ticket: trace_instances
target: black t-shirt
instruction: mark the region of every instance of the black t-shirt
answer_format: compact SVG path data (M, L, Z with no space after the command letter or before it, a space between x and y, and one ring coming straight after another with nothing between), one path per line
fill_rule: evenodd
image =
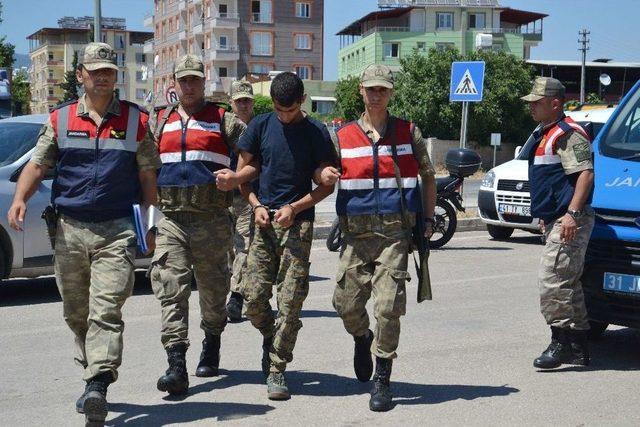
M312 191L312 179L314 171L324 162L335 164L336 159L335 150L326 127L308 116L298 122L290 124L281 123L275 112L257 116L251 122L240 138L237 145L238 149L249 153L258 158L261 168L257 195L260 203L272 209L276 209L299 200ZM315 209L311 208L297 214L295 219L313 220Z

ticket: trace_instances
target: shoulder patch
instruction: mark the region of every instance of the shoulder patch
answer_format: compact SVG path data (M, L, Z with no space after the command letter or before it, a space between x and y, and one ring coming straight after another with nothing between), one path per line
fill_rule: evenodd
M588 142L584 142L573 145L573 151L575 156L578 163L586 162L591 160L591 151L590 146Z

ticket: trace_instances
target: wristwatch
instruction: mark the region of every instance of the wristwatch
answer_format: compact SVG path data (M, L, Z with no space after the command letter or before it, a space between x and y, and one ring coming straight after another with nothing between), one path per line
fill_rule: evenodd
M582 210L574 210L569 208L567 211L567 212L573 219L577 219L581 217L584 213Z

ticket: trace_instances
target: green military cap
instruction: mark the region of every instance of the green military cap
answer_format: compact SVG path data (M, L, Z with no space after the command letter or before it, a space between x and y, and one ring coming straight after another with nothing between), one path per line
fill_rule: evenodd
M392 89L394 85L394 80L392 72L389 67L381 64L371 64L363 72L361 76L361 83L363 87L371 87L378 86Z
M235 100L243 98L247 98L254 99L253 90L252 85L248 82L244 80L233 81L231 88L230 95L232 100Z
M90 71L107 68L118 70L118 66L116 64L116 55L112 48L109 44L93 42L85 46L82 64L83 67Z
M547 77L539 77L535 79L531 93L521 98L523 100L529 102L534 102L546 97L563 98L565 94L565 87L558 79Z
M177 79L190 75L205 78L204 69L204 65L202 60L199 56L191 54L186 54L176 63L174 71L175 77Z

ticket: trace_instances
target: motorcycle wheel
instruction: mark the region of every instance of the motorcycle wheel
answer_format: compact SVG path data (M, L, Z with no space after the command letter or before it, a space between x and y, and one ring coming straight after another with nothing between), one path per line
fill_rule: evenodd
M445 245L452 237L455 232L457 225L457 217L455 208L448 202L442 199L438 199L436 203L435 214L434 216L435 222L434 230L429 243L429 248L439 248Z
M339 219L336 217L332 224L327 237L326 242L327 249L332 252L338 252L342 244L342 236L341 231L339 227Z

